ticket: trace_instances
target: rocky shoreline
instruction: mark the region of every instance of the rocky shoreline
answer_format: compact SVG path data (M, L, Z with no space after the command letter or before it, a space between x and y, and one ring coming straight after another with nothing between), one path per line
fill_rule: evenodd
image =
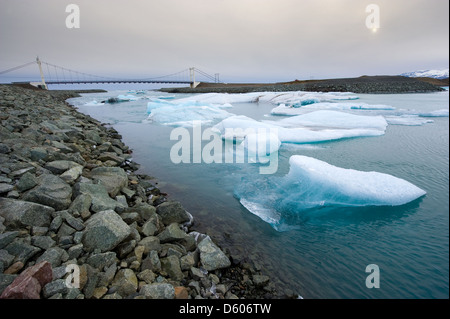
M249 262L240 262L221 250L208 235L191 230L196 219L179 202L171 200L157 188L157 184L152 177L135 173L140 166L132 160L132 152L122 141L117 131L78 111L64 101L69 98L79 96L74 91L47 91L31 90L10 85L0 85L0 298L5 299L229 299L290 298L276 291L270 279Z
M261 84L235 84L213 83L202 83L195 88L172 88L162 89L159 91L170 93L246 93L266 91L275 92L300 91L325 92L351 92L359 94L392 94L415 93L426 93L444 91L441 87L423 78L419 79L400 76L363 76L358 78L352 78L336 79L295 81L283 83Z

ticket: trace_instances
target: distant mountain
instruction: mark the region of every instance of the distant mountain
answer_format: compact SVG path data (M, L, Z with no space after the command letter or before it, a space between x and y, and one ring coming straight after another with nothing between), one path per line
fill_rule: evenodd
M411 72L401 74L401 76L410 77L425 77L438 79L442 79L449 78L449 68L442 70L426 70Z

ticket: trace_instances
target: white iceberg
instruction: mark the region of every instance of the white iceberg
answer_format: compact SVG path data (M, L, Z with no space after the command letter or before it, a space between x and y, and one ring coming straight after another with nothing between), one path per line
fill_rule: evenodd
M388 174L377 172L367 172L337 167L314 158L296 155L290 158L290 170L288 174L280 178L275 177L261 181L243 181L237 188L235 193L241 204L251 212L270 224L276 229L281 231L294 228L302 218L322 208L380 206L400 206L413 201L425 195L425 191L407 181Z
M428 123L433 123L434 121L429 119L423 118L417 115L402 115L398 116L387 116L385 117L387 122L391 125L395 125L414 126L421 126Z
M192 126L197 122L204 124L208 124L217 120L221 120L234 115L218 108L210 106L189 106L167 105L161 107L152 109L150 114L147 119L147 120L170 126L183 126L187 127Z
M385 126L374 128L371 127L367 128L333 129L324 129L320 130L301 127L284 127L276 122L260 122L245 116L237 116L236 115L227 118L214 126L213 131L221 135L224 140L233 140L242 141L247 135L262 129L268 131L274 132L282 143L299 143L297 144L323 142L346 138L361 137L367 137L380 136L385 134Z
M410 183L402 179L387 174L376 172L367 172L348 169L340 168L319 160L309 157L297 155L290 158L290 171L286 177L286 183L292 183L293 189L292 188L293 196L302 201L304 205L313 207L317 206L332 205L357 206L396 206L408 203L426 194L425 191Z
M320 102L316 103L300 106L302 107L296 107L291 105L281 104L277 107L271 110L271 114L274 115L292 116L304 114L305 112L313 110L395 110L395 107L387 105L376 105L364 103L352 103L330 102Z
M272 123L284 127L303 127L326 128L353 129L359 128L360 129L373 129L385 131L388 125L388 124L383 116L368 116L358 115L342 112L326 110L320 110L280 120Z

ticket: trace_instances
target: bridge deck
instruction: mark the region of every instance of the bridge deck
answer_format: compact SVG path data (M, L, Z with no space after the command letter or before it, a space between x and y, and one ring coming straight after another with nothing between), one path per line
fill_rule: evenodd
M173 84L192 84L192 82L188 81L180 81L158 80L96 80L76 81L66 80L64 81L46 81L47 86L48 85L65 84L104 84L109 83L107 84L114 83L152 83Z

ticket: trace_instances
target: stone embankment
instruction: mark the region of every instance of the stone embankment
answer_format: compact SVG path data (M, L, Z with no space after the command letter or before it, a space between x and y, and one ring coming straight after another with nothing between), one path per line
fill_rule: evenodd
M209 236L190 230L195 219L179 202L171 200L159 190L154 179L149 176L135 173L140 166L132 160L132 151L121 141L121 137L115 129L104 125L89 116L80 113L63 101L77 94L73 92L55 91L34 91L7 85L0 86L0 298L29 299L50 298L63 299L174 299L273 298L278 297L269 278L249 264L237 264L215 244Z
M330 92L350 92L362 94L392 94L415 93L426 93L443 91L443 89L434 82L432 83L423 79L418 79L399 76L363 76L358 78L329 79L325 80L317 80L295 81L283 83L261 84L235 84L213 83L202 83L194 89L190 88L175 88L161 89L161 91L171 93L239 93L262 92L282 92L295 91Z

